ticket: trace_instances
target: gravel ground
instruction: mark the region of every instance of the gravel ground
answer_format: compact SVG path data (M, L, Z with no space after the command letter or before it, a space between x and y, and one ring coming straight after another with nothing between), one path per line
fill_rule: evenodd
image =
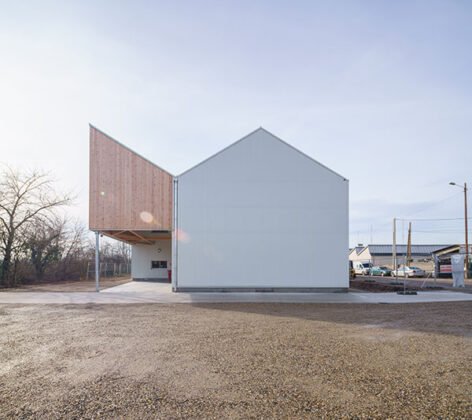
M395 305L281 304L69 305L0 305L0 418L333 418L472 418L472 304L468 302Z

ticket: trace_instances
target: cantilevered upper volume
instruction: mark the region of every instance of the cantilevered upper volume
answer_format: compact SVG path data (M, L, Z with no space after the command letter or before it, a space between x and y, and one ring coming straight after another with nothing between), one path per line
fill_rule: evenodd
M173 178L171 174L147 160L96 128L90 125L90 150L89 229L112 235L119 234L118 239L126 240L131 243L138 242L146 243L146 239L140 239L139 231L172 231L172 198Z

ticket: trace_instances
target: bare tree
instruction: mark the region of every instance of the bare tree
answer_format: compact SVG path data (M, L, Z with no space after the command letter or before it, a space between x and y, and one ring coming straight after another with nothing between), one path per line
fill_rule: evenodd
M65 240L62 247L62 260L66 262L70 261L73 259L81 259L86 258L87 249L88 245L87 240L87 233L88 231L82 222L78 220L74 220L76 221L66 223L65 236Z
M86 272L86 266L89 253L91 253L88 238L87 240L88 231L82 222L76 220L66 222L61 242L61 259L57 267L55 274L56 279L63 280L67 279L78 278Z
M120 257L123 263L130 263L131 261L131 246L128 244L124 242L117 241L116 246L115 244L116 250L116 252Z
M114 240L113 239L102 242L100 253L100 256L103 261L113 262L120 263L130 263L131 257L131 246L123 242Z
M26 236L24 240L24 247L34 270L36 279L42 280L46 269L52 264L61 260L65 233L65 226L66 222L58 217L53 217L52 220L36 220L31 224L31 228L26 232Z
M33 227L35 223L50 220L59 207L70 204L72 197L68 194L63 194L55 192L53 181L45 172L35 171L24 173L6 167L0 174L0 223L2 227L0 249L2 260L0 270L0 282L4 285L13 286L16 280L12 273L12 261L16 252L23 246L20 239L26 230Z

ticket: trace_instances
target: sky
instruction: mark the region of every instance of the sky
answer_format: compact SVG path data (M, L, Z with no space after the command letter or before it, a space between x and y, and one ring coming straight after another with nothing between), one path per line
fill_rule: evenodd
M413 243L463 243L463 197L461 189L449 185L449 181L472 183L472 1L416 1L140 1L0 1L0 162L24 170L36 168L51 172L60 189L73 191L77 198L71 212L88 223L88 136L89 122L175 175L262 126L350 180L350 243L392 243L392 218L398 217L398 242L405 242L407 221L412 220Z

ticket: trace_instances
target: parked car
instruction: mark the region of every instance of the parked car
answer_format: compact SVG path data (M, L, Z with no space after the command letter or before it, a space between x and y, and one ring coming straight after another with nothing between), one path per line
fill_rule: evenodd
M349 276L350 280L355 278L356 276L356 274L353 266L353 262L351 261L349 261Z
M417 267L413 267L403 266L405 267L401 267L396 270L392 270L391 275L395 277L397 276L400 277L407 277L405 278L414 277L424 277L425 275L425 271Z
M367 262L354 261L353 263L355 274L362 275L369 275L370 273L371 265L372 267L371 263Z
M391 269L385 266L375 266L371 268L370 273L371 275L378 276L390 276L391 274Z

